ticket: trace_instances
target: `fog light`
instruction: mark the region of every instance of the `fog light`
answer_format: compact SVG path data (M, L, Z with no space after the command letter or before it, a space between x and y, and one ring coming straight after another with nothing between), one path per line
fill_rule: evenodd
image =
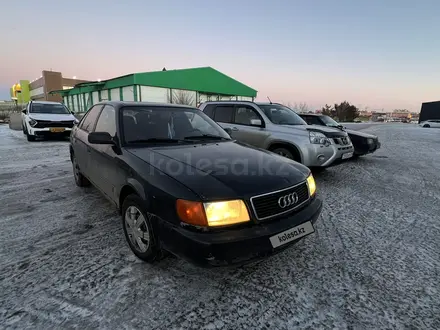
M324 155L320 155L316 158L320 161L321 161L325 160L325 156Z

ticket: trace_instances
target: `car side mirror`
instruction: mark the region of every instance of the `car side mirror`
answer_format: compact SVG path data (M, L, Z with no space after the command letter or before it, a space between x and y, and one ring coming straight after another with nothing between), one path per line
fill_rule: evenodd
M111 135L107 132L90 132L88 136L88 142L92 144L99 144L114 145L115 143Z
M232 129L230 128L224 128L224 130L227 134L231 135L232 133Z
M251 119L250 121L252 126L256 126L261 127L262 125L262 123L261 119Z
M71 111L71 114L74 115L76 113L73 111Z
M26 114L26 109L25 109L21 111L23 114Z

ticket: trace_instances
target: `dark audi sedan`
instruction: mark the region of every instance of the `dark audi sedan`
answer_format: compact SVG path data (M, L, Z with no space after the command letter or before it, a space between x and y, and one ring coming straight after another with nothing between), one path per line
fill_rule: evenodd
M188 106L169 104L126 102L103 102L93 106L73 130L71 136L70 152L76 184L81 187L92 184L118 208L122 216L122 225L128 245L136 256L147 262L160 259L166 251L202 266L218 266L242 263L277 252L314 232L314 224L321 213L322 203L316 195L316 187L314 179L308 168L298 163L265 150L258 150L233 140L219 125L199 110Z

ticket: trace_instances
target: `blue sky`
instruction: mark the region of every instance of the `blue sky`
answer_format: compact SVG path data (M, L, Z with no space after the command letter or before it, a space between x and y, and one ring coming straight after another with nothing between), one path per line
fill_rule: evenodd
M380 109L406 108L419 111L421 102L439 99L439 79L440 21L438 17L440 1L327 1L321 0L299 1L224 1L220 2L195 0L177 1L145 1L130 0L123 2L97 1L37 1L22 0L18 2L7 1L0 4L0 12L5 14L0 21L0 43L3 47L0 53L0 99L8 98L9 87L19 79L36 79L45 68L63 72L63 76L90 79L103 79L134 72L204 66L211 66L258 90L260 99L270 98L282 102L307 102L312 108L346 100L359 106Z

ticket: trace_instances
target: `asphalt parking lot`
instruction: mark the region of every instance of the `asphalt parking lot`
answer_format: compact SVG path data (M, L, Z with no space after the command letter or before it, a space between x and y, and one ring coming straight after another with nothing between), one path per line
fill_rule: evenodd
M171 256L155 266L138 261L126 245L119 217L111 204L93 188L81 189L75 186L68 154L68 143L61 141L27 142L21 131L12 131L4 124L0 128L0 328L39 329L63 328L152 329L296 329L391 329L395 328L440 329L440 130L420 128L409 124L383 124L357 127L378 135L383 147L374 154L327 170L317 176L318 187L325 201L324 211L316 226L317 232L286 251L260 262L236 268L207 270L195 267Z

